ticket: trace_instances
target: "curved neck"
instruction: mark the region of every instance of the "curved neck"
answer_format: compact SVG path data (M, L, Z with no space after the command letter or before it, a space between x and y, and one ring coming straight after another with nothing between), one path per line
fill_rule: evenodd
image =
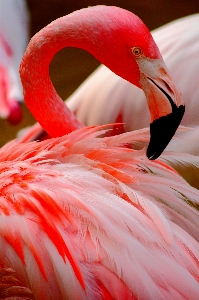
M63 100L58 95L51 81L49 74L49 66L55 54L63 48L71 46L81 48L88 50L83 46L88 44L87 41L88 37L86 33L85 26L78 26L72 22L70 17L68 15L67 18L61 18L53 22L39 32L33 37L28 46L21 63L20 70L21 79L24 90L24 99L29 109L40 124L51 137L61 136L83 126L65 104Z

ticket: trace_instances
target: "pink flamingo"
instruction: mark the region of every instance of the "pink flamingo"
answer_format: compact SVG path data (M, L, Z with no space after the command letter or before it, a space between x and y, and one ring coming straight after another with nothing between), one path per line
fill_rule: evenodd
M148 30L138 17L128 11L115 7L98 6L77 11L53 22L33 37L24 55L20 69L25 101L50 135L69 134L40 142L24 143L10 142L0 150L0 235L0 296L6 298L47 299L197 299L199 295L199 238L198 218L199 192L187 184L173 169L159 161L151 161L146 158L144 151L137 151L122 146L131 143L146 140L146 129L111 137L100 138L110 126L92 127L83 127L56 94L49 77L48 66L55 52L66 46L85 47L103 61L107 51L114 61L112 66L117 72L127 64L135 65L132 55L126 48L142 44L142 49L152 56L156 71L156 55L158 59L158 66L163 65L160 55ZM160 81L158 76L153 83L148 86L159 90L155 83ZM138 30L146 37L144 45ZM120 67L115 62L121 62L121 54L124 60ZM114 43L123 48L118 50ZM102 43L101 35L106 37ZM136 82L129 74L131 81ZM147 57L146 62L152 64ZM160 97L163 102L167 99ZM171 88L176 91L172 83ZM114 51L116 58L112 57Z
M181 124L185 126L194 127L194 130L185 131L180 134L180 138L172 140L167 149L179 152L184 152L199 155L199 126L198 128L199 120L198 116L199 106L198 96L199 94L199 60L197 59L199 51L199 13L176 20L157 29L152 32L153 37L156 42L165 61L175 81L178 85L181 91L186 107L186 111ZM117 126L112 133L120 133L126 131L131 131L142 128L147 127L150 119L149 113L145 103L145 97L143 91L134 85L118 76L105 66L101 65L67 100L67 105L75 114L78 120L88 126L119 122L123 122L124 126ZM38 123L23 136L23 141L38 139L45 135Z
M0 117L5 118L12 124L16 124L20 122L22 115L20 104L23 98L22 88L18 72L20 62L28 42L28 17L25 2L24 0L19 0L15 1L11 0L1 0L0 3Z

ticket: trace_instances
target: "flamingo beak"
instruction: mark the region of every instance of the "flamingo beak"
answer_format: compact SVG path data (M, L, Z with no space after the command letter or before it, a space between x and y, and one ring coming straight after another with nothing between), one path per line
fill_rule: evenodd
M155 60L155 59L142 58L137 61L140 71L140 84L146 96L150 112L151 117L150 126L150 141L147 150L147 157L151 160L158 158L164 150L172 138L176 131L181 121L184 114L185 108L180 91L178 89L174 84L172 80L162 59Z

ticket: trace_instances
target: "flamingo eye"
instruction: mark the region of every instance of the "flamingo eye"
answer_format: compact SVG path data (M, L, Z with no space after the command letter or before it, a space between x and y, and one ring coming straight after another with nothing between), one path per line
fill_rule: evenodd
M131 52L135 58L139 58L143 53L142 49L139 47L133 47L132 49L131 47Z

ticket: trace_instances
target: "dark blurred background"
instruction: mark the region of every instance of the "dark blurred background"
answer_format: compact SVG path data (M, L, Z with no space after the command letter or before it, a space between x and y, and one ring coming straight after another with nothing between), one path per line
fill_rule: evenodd
M145 0L140 0L136 1L132 0L103 0L105 1L83 0L79 1L75 0L27 0L30 17L30 38L38 31L56 18L63 16L73 11L84 7L97 5L101 4L118 6L129 10L138 15L144 22L150 30L154 29L171 21L187 15L199 12L199 0ZM57 91L62 98L66 99L79 85L99 64L91 55L81 50L73 49L64 49L55 56L51 64L50 69L51 78ZM31 114L27 110L24 104L23 106L23 111L24 115L23 120L20 125L13 127L6 122L8 121L0 120L0 130L1 134L0 141L0 147L7 141L16 137L16 134L18 130L24 127L35 123L35 121Z

